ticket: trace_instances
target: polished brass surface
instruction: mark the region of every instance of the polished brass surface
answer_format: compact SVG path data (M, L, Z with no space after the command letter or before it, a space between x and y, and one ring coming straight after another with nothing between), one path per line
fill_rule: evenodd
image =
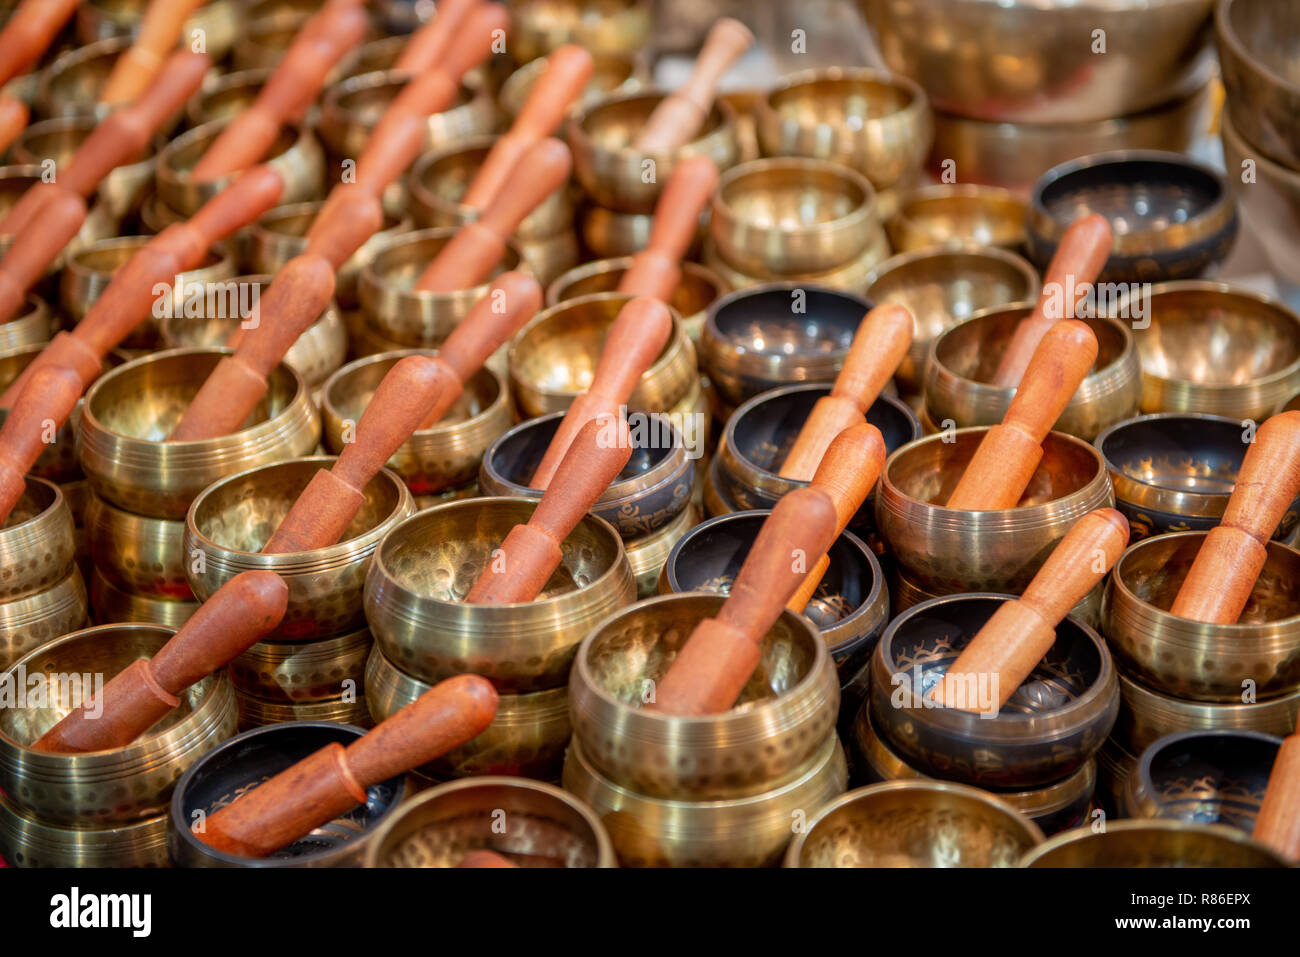
M1287 867L1287 863L1273 851L1254 841L1239 830L1222 825L1199 824L1170 820L1122 820L1108 822L1103 832L1085 826L1057 835L1029 851L1020 862L1021 867L1110 867L1118 868Z
M52 334L50 310L43 300L33 295L28 295L14 318L6 323L0 324L0 353L7 354L14 350L48 342Z
M608 258L630 256L648 246L654 218L652 213L636 213L620 212L587 203L577 212L577 229L584 245L594 256ZM687 256L697 258L706 230L702 222L688 248Z
M1220 112L1219 125L1223 145L1225 168L1234 170L1254 169L1254 181L1240 184L1238 176L1229 179L1251 230L1259 239L1259 246L1272 271L1292 284L1300 283L1300 245L1297 241L1297 225L1300 221L1300 172L1271 160L1253 145L1247 142L1236 128L1237 116L1231 108L1226 107Z
M114 36L72 49L56 57L41 73L36 95L37 114L45 118L107 115L107 107L99 103L99 94L119 55L131 46L132 40L127 36Z
M592 51L593 63L592 76L578 98L580 104L591 105L608 95L635 92L646 84L649 71L643 57L643 51L638 49L625 52L610 52ZM511 74L504 82L498 94L498 104L510 118L516 117L545 69L547 61L539 58L526 63Z
M1241 136L1272 159L1292 169L1300 168L1300 57L1294 42L1300 27L1297 8L1293 4L1259 0L1219 0L1215 12L1215 32L1227 102Z
M870 272L890 255L890 248L885 229L878 225L869 230L865 246L858 256L845 265L831 270L794 274L765 271L750 273L735 268L723 257L711 238L705 242L702 257L703 263L718 274L734 289L738 290L779 281L796 282L802 286L815 285L862 294Z
M674 519L656 531L644 536L626 541L625 548L637 586L638 598L648 598L660 592L659 585L664 567L672 550L686 533L701 521L700 512L694 504L689 504Z
M178 629L199 609L199 602L179 599L161 598L129 591L111 582L97 567L89 572L88 589L93 622L97 624L130 623L155 624Z
M143 596L178 601L194 601L186 576L189 558L182 544L185 523L183 519L152 518L127 512L106 502L91 491L86 508L84 526L89 554L97 572L121 588Z
M307 703L342 697L349 692L360 694L364 686L365 663L372 646L371 633L364 627L354 632L308 641L278 641L264 638L227 664L227 668L232 684L241 694L279 703Z
M1300 717L1300 690L1262 700L1247 702L1241 700L1218 702L1195 701L1163 694L1120 671L1121 710L1111 737L1128 752L1137 755L1161 737L1177 732L1211 730L1255 731L1282 737L1294 730Z
M527 62L546 55L564 44L576 43L595 53L636 53L645 47L651 36L653 14L652 5L648 0L523 0L513 5L512 20L511 53L521 62Z
M682 318L682 324L693 343L698 340L709 307L720 297L731 290L716 273L697 263L683 261L681 280L668 303ZM619 283L632 262L630 255L616 258L596 260L566 271L549 285L546 292L546 301L548 306L595 293L616 291Z
M364 695L357 691L344 696L310 701L285 702L268 700L239 692L235 692L238 708L238 731L244 732L257 728L289 722L323 722L369 729L373 725Z
M896 252L905 253L931 246L944 244L993 246L1017 253L1024 245L1027 202L1008 189L969 183L956 184L935 184L913 189L900 196L897 210L887 221L888 232Z
M24 493L0 528L0 602L8 602L40 592L63 579L71 567L74 551L74 523L72 514L59 486L47 480L29 477Z
M69 827L45 823L0 795L0 856L14 867L108 868L127 867L167 867L168 862L166 842L167 814L162 814L131 823L113 824L100 827Z
M26 596L0 602L0 668L7 668L39 646L86 626L88 614L88 596L82 575L78 567L71 567L62 579Z

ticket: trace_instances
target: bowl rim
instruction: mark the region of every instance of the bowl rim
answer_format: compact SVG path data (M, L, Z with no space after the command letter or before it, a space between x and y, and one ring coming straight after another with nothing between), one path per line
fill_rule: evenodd
M1225 102L1220 113L1221 136L1225 141L1232 140L1237 152L1255 161L1256 165L1266 171L1271 178L1290 183L1293 189L1300 188L1300 170L1293 170L1273 160L1261 151L1248 144L1231 119L1231 106Z
M896 253L873 268L863 282L864 297L873 302L884 302L872 294L874 285L890 274L914 265L917 261L957 257L993 260L1010 267L1025 281L1030 295L1001 304L974 311L964 319L950 325L948 329L988 312L1025 303L1032 309L1036 304L1041 286L1041 279L1037 271L1024 256L999 246L983 244L968 240L953 240L910 249Z
M34 515L16 524L0 524L0 546L5 545L5 539L21 528L24 534L30 532L38 521L48 521L61 506L67 503L60 484L38 476L28 474L23 477L27 484L35 483L39 486L45 486L53 489L53 497L50 503Z
M1239 68L1247 69L1255 76L1264 80L1271 86L1280 88L1292 97L1300 97L1300 85L1266 67L1261 59L1252 52L1246 49L1245 44L1232 27L1231 12L1235 0L1218 0L1215 5L1213 17L1217 42L1228 45Z
M233 118L210 120L190 127L170 140L157 152L155 174L156 180L168 182L166 188L202 187L230 180L229 176L221 177L214 181L198 182L193 179L192 168L183 170L178 168L175 161L178 153L207 137L211 137L211 142L233 122ZM281 127L281 132L290 134L291 142L285 150L265 157L260 163L271 164L283 161L285 157L301 154L316 142L310 127L304 122L286 121ZM195 95L200 96L207 92L201 88Z
M1189 822L1178 819L1165 818L1129 819L1108 820L1104 831L1094 831L1090 824L1058 833L1028 851L1019 861L1017 866L1023 868L1031 867L1044 857L1066 845L1097 838L1104 839L1108 835L1147 831L1189 831L1207 837L1252 849L1276 861L1278 866L1289 867L1287 863L1276 853L1237 828L1221 824L1209 824Z
M1134 772L1138 784L1157 808L1163 809L1163 803L1152 786L1153 782L1151 775L1153 762L1167 749L1188 743L1193 739L1202 738L1226 739L1231 738L1245 738L1260 744L1272 744L1277 748L1281 748L1283 737L1259 731L1235 728L1204 728L1174 732L1163 735L1144 748Z
M774 156L739 163L722 172L710 199L711 229L739 228L767 233L778 232L783 239L820 236L865 228L880 220L877 210L877 191L865 176L842 164L814 158L793 156ZM763 226L741 215L727 196L728 191L746 178L773 173L802 175L815 174L828 175L861 192L862 198L851 211L828 220L788 227ZM832 273L855 262L860 253L846 261L824 271ZM864 242L864 252L871 245Z
M865 297L853 291L815 283L795 280L766 281L732 290L715 298L706 311L705 322L701 334L702 342L706 336L719 346L723 347L742 360L753 357L755 361L780 355L792 355L786 353L752 352L731 335L723 332L716 319L719 313L740 301L777 292L789 293L799 291L843 299L861 308L862 315L853 331L859 326L874 304ZM832 362L836 356L848 354L849 346L827 352L804 352L793 354L811 360L829 358Z
M811 124L801 123L777 111L772 102L774 98L802 86L811 86L823 83L848 81L900 90L907 95L908 101L904 106L885 114L869 117L867 123L873 125L900 122L910 122L913 116L928 113L929 100L921 85L905 75L882 68L867 66L844 66L832 65L798 70L781 76L775 84L766 90L752 91L758 94L756 104L758 112L779 120L783 126L787 124L802 130L836 129L835 125L821 120ZM865 134L865 129L850 132L855 139Z
M413 220L408 210L404 208L399 222L372 235L372 240L378 240L373 253L360 269L358 278L359 290L374 290L365 294L367 300L373 295L398 297L407 300L435 305L461 300L476 303L485 296L498 277L492 276L476 286L443 292L433 292L400 285L392 280L386 272L380 272L379 263L381 259L405 246L414 245L430 240L443 240L443 246L460 230L460 226L446 226L415 229ZM532 275L532 268L524 253L512 238L506 241L506 257L500 261L500 272L519 271ZM376 323L364 305L361 310L366 314L368 328ZM392 326L393 321L382 322L383 328L374 330L386 336L385 329ZM506 264L511 253L519 260L508 269ZM542 313L540 309L533 318ZM321 205L318 201L310 205Z
M673 91L653 84L632 90L622 91L615 90L588 103L583 103L580 97L575 107L567 115L563 125L566 134L565 138L576 152L585 151L593 156L600 155L618 158L625 162L647 157L675 162L678 157L700 152L702 144L706 144L717 138L725 138L735 125L735 113L731 105L719 98L714 100L706 117L704 129L693 139L669 152L646 152L636 149L629 143L616 148L610 148L599 143L593 138L587 124L596 112L639 99L654 99L661 102ZM720 122L714 129L707 129L708 118L715 109L720 114Z
M913 216L907 215L910 206L915 203L924 203L954 199L979 200L981 205L989 205L990 201L1015 206L1020 212L1018 219L1023 228L1024 215L1028 208L1028 202L1023 195L1007 187L989 184L966 182L962 183L935 183L916 186L906 191L900 197L897 211L891 219L896 219L910 225L919 221Z
M579 297L573 296L564 297L560 295L576 283L611 272L625 272L632 266L635 256L623 256L598 258L574 266L564 271L548 284L545 291L545 305L549 308ZM706 313L712 304L731 292L731 288L716 272L700 263L692 261L682 261L680 265L683 280L689 277L711 284L715 291L713 298L693 316Z

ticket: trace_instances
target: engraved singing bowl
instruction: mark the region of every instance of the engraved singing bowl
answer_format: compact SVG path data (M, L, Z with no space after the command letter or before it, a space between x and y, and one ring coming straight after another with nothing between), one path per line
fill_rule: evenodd
M897 255L876 266L868 280L864 296L875 304L896 303L908 308L914 320L913 339L907 355L895 375L904 392L920 393L927 380L928 354L935 337L983 309L1037 299L1040 286L1039 276L1024 258L1000 248L955 244L944 247L929 247Z
M570 677L569 700L575 738L581 742L585 763L613 784L642 796L697 802L725 801L760 794L804 768L833 734L839 703L839 682L825 641L810 620L786 610L762 640L760 662L734 706L723 713L686 717L650 711L643 707L698 623L718 612L725 599L717 594L697 593L656 596L617 612L596 625L582 643Z
M1055 836L1031 850L1021 859L1019 866L1034 868L1252 868L1289 866L1277 853L1257 842L1239 830L1229 826L1160 819L1108 821L1103 832L1084 826Z
M592 51L593 69L590 78L578 97L577 103L589 106L609 95L635 92L645 84L648 71L639 49L625 53ZM539 58L526 63L515 71L505 80L497 94L498 105L512 119L517 116L547 66L547 60Z
M1243 137L1269 157L1293 169L1300 168L1300 124L1296 121L1300 106L1300 63L1294 43L1300 24L1295 6L1260 0L1220 0L1214 13L1217 49L1227 101L1233 112L1233 120Z
M822 580L803 612L819 630L836 667L840 685L849 682L868 661L889 614L889 597L880 566L870 548L857 536L847 532L838 537L829 551L830 561ZM762 525L771 511L744 511L710 519L688 531L671 552L659 578L662 594L693 592L728 593Z
M29 746L84 700L78 681L52 685L50 676L102 675L105 683L138 658L153 656L171 636L172 629L151 624L123 624L84 629L41 646L19 660L2 678L7 683L19 682L26 692L21 702L5 701L0 709L0 790L18 808L37 811L44 822L75 828L133 822L165 811L174 784L184 770L234 732L236 719L234 693L224 673L209 675L180 694L181 703L128 746L81 753L57 753L32 751Z
M508 361L512 391L518 408L527 418L566 410L576 396L590 386L607 337L619 312L634 297L619 293L597 293L562 302L537 314L518 332L510 344ZM630 410L683 414L691 411L698 405L699 380L695 350L678 315L673 311L673 331L661 353L644 373L626 405Z
M890 256L890 249L887 235L883 227L877 224L869 229L866 244L858 255L845 265L829 270L793 274L768 271L749 272L736 268L720 253L716 242L710 236L704 243L701 259L706 266L716 272L734 289L747 289L777 281L797 284L802 287L816 286L862 294L871 271Z
M1095 756L1097 768L1097 782L1094 794L1094 805L1110 818L1123 818L1127 812L1123 805L1126 782L1137 766L1137 757L1130 753L1111 736L1103 744Z
M511 52L519 62L524 63L545 56L562 45L573 43L586 47L593 53L635 53L645 48L651 36L653 21L652 4L644 0L523 0L512 5Z
M273 701L236 691L236 697L239 713L238 730L242 732L262 727L290 722L322 722L337 725L350 725L368 730L373 724L365 697L359 690L362 686L362 677L355 678L357 692L350 691L345 695L312 701Z
M1103 629L1113 654L1130 675L1159 692L1198 701L1240 701L1248 688L1261 700L1300 690L1300 605L1292 585L1300 574L1300 552L1272 540L1268 543L1266 561L1243 612L1235 624L1210 624L1176 616L1168 611L1206 536L1206 532L1182 532L1157 536L1132 544L1115 565L1107 587L1103 611Z
M347 746L365 733L359 726L321 722L293 721L247 731L229 740L194 764L179 781L171 798L167 842L174 867L358 867L380 824L393 813L409 792L404 774L367 788L365 802L265 858L250 858L214 849L190 832L191 825L231 803L241 794L277 775L327 745L335 742Z
M362 596L372 556L387 533L415 512L414 500L399 478L384 468L366 486L364 504L336 544L304 551L263 554L262 550L316 472L333 465L333 457L317 456L283 461L253 468L215 482L196 497L186 516L182 549L191 586L200 600L206 600L232 577L246 570L274 570L288 586L288 606L280 625L266 637L271 641L308 641L353 631L365 625Z
M89 43L102 38L135 35L138 31L148 7L148 0L89 0L78 5L75 17L76 36L83 42ZM198 6L182 24L179 35L185 38L192 38L197 30L203 36L206 52L218 63L231 49L241 34L245 5L235 0L212 0Z
M681 435L666 416L634 417L630 433L633 449L627 465L597 499L590 512L612 524L626 540L654 533L679 515L688 506L692 494L696 465ZM522 422L496 440L486 452L477 481L482 495L522 497L540 499L543 493L527 485L544 456L565 414L559 412Z
M977 427L924 437L892 453L885 462L876 496L875 516L879 533L900 567L916 585L939 594L985 590L1021 593L1054 548L1079 518L1098 508L1114 506L1114 493L1101 455L1083 440L1057 432L1049 433L1043 443L1044 455L1017 507L1010 509L982 511L951 509L939 504L948 500L988 429Z
M7 668L39 646L86 626L89 611L87 590L80 569L73 566L57 581L26 596L0 601L0 668Z
M488 849L512 859L521 867L616 867L617 863L608 833L594 812L570 794L550 784L514 777L490 776L445 783L424 792L406 803L381 827L367 849L365 867L456 868L469 851Z
M186 576L190 559L182 541L185 527L184 520L156 518L139 515L120 509L91 493L88 499L83 525L89 554L96 571L120 588L145 597L190 602L195 600Z
M933 430L945 429L949 421L958 428L998 425L1009 407L1016 390L991 384L999 361L1019 324L1033 312L1033 302L1022 301L983 310L936 336L928 357L924 392L926 425ZM1093 331L1098 343L1097 359L1052 428L1091 441L1104 428L1137 413L1143 387L1139 355L1127 321L1111 318L1082 318Z
M1055 643L995 715L938 706L927 696L971 639L1009 596L985 593L946 596L914 606L893 619L881 638L871 661L870 715L879 734L912 765L928 775L983 787L1019 790L1047 785L1073 773L1094 755L1115 722L1120 702L1116 670L1101 636L1070 616L1057 626ZM997 688L972 688L978 708L988 708L985 698L996 694Z
M417 769L421 775L436 780L490 774L507 774L552 781L559 781L565 750L571 736L567 687L562 686L528 693L500 695L493 723L476 737ZM366 702L376 723L384 720L431 689L433 685L407 675L395 666L376 648L371 653L364 672Z
M491 680L499 691L515 694L558 687L565 683L579 643L599 620L634 600L635 587L619 535L607 522L587 514L562 544L563 560L535 601L515 604L467 604L462 600L489 565L494 552L515 525L528 522L536 503L523 499L479 498L442 504L414 515L392 530L376 551L366 584L365 609L376 643L390 662L409 675L430 683L469 671Z
M889 577L892 611L896 614L923 602L953 593L949 591L932 591L909 579L907 575L894 566L890 572ZM1104 592L1103 584L1099 583L1070 610L1070 614L1089 627L1099 631L1101 627L1101 609Z
M231 682L241 696L253 696L268 702L290 704L319 702L339 698L350 691L360 694L364 684L365 663L372 646L371 634L365 627L348 633L307 641L280 641L263 639L228 663L227 669Z
M56 433L54 441L45 447L27 474L61 483L75 481L81 477L75 449L76 420L79 415L79 408L74 407L74 411ZM10 350L0 350L0 390L6 389L31 363L45 349L42 344L20 346ZM0 409L0 427L9 415L9 409Z
M710 307L699 339L700 366L723 401L733 407L769 389L803 382L832 382L843 365L855 332L873 303L857 295L843 291L794 283L774 283L736 291L717 299Z
M209 73L204 79L198 91L190 97L185 106L186 124L192 129L209 123L228 122L252 105L261 89L273 72L273 68L265 67L217 74Z
M614 93L589 106L580 105L569 116L565 125L565 137L573 153L574 174L590 199L600 206L621 213L652 213L664 184L668 182L677 162L693 155L707 155L722 172L738 163L740 150L734 114L726 104L714 102L698 136L668 155L645 154L632 146L633 139L666 94L656 89L625 93ZM647 163L653 165L655 176L646 178Z
M61 581L72 567L75 545L73 515L59 486L49 480L28 476L24 493L0 528L0 602L7 603L36 594Z
M682 317L682 323L692 342L698 342L708 309L719 297L730 291L726 283L715 273L698 263L682 262L681 267L681 278L668 304ZM631 255L616 258L600 259L570 269L551 282L546 291L546 301L548 306L595 293L615 291L632 262Z
M636 584L638 598L647 598L659 593L659 583L662 571L672 550L685 534L700 521L700 510L693 503L687 505L678 516L655 532L625 542L625 549Z
M58 55L41 73L37 85L35 106L37 115L47 118L87 116L102 118L109 112L109 108L99 102L99 96L119 56L131 46L133 40L128 36L113 36L91 42Z
M911 780L880 783L848 792L818 810L796 834L785 855L784 866L812 868L933 867L1014 867L1025 852L1044 840L1043 830L999 797L976 788L950 782Z
M223 437L174 443L166 439L203 383L229 349L178 349L151 354L113 369L92 385L84 400L77 438L80 463L96 494L117 507L137 514L182 519L196 495L216 480L242 470L311 453L320 438L320 419L303 379L282 363L270 373L268 392L241 429Z
M386 466L398 475L415 496L434 495L472 483L479 474L480 464L491 444L509 429L514 419L505 378L487 366L473 375L456 401L432 429L417 429L390 457ZM330 377L322 389L321 396L325 447L340 454L385 375L399 360L411 355L437 355L432 350L404 350L374 355L352 362ZM515 494L494 492L484 494Z
M763 153L769 156L797 156L833 161L867 176L875 187L885 190L910 176L926 159L933 134L929 101L920 86L905 77L873 69L832 67L820 70L806 70L786 76L757 103L757 129Z
M1207 531L1217 525L1222 517L1247 449L1247 435L1240 420L1221 416L1186 413L1167 413L1131 418L1110 426L1093 442L1104 458L1115 490L1117 506L1129 521L1132 541L1153 535L1179 531ZM1300 496L1288 508L1272 537L1280 541L1290 537L1300 519Z
M972 244L995 247L1018 253L1024 246L1027 202L1011 190L971 183L955 184L940 183L916 188L900 197L898 209L888 220L887 229L894 248L900 254L937 245L961 245Z
M95 827L65 827L46 823L0 795L0 858L18 868L71 868L166 867L168 863L166 843L167 816L161 814L136 822Z
M1202 412L1263 421L1279 403L1300 391L1300 316L1280 302L1245 289L1212 282L1191 280L1158 284L1149 289L1147 327L1133 330L1143 372L1142 412Z

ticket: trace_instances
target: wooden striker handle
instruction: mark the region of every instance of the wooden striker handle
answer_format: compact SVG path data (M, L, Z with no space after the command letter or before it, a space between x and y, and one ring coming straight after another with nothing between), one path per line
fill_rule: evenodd
M675 166L657 202L648 247L634 254L631 264L620 280L617 291L638 296L649 296L669 302L681 280L681 263L696 235L701 214L718 184L719 175L716 166L709 157L701 155L686 158Z

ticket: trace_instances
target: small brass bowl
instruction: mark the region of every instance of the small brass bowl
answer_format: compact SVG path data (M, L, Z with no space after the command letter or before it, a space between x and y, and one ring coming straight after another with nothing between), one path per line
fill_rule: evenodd
M1248 447L1241 421L1229 417L1184 413L1167 413L1136 417L1112 425L1097 436L1094 444L1105 460L1115 490L1117 505L1129 520L1132 541L1173 531L1207 531L1217 525L1222 517ZM1300 520L1300 496L1289 507L1272 538L1280 541L1289 538Z
M101 675L105 683L138 658L153 656L171 636L172 630L159 625L106 625L79 631L38 647L7 671L2 679L26 690L24 701L0 706L0 787L11 803L23 810L37 812L44 823L82 827L134 822L165 811L175 781L187 767L235 731L235 700L228 679L220 673L204 678L181 694L181 704L128 746L99 751L71 754L32 751L29 746L79 704L87 691L98 692L93 676L90 688L78 687L79 682L53 680L59 676Z
M591 513L611 523L625 540L653 533L676 518L690 503L695 477L695 451L689 450L681 435L665 415L639 416L633 413L629 424L633 448L629 462L591 508ZM477 480L481 495L508 496L541 499L542 492L527 486L566 413L559 412L522 422L496 440L487 451Z
M274 69L268 67L224 73L208 73L199 89L186 103L185 112L187 125L192 129L209 123L228 122L251 105L272 73Z
M495 716L490 726L474 738L417 769L419 773L434 780L494 774L507 774L558 782L570 733L568 689L563 686L528 693L500 695ZM365 668L366 699L374 722L383 721L431 689L433 685L407 675L395 666L376 648L371 653Z
M922 87L905 77L876 69L832 67L820 70L806 70L786 76L757 103L757 128L763 153L769 156L795 156L828 160L851 168L866 176L877 189L887 189L910 177L927 157L933 136L930 106Z
M99 94L108 78L118 57L132 45L130 36L110 36L72 49L59 55L41 72L36 94L36 113L45 118L87 116L103 117L110 111L107 106L99 102Z
M577 228L584 246L596 257L611 258L630 256L648 246L655 216L651 213L632 213L615 211L585 202L577 215ZM698 258L707 229L704 215L687 249L687 258Z
M913 340L907 356L895 374L902 390L909 393L919 393L925 385L931 344L936 337L973 314L989 308L1037 299L1041 281L1030 263L1014 253L992 247L952 244L940 247L929 247L897 255L876 266L866 282L865 297L876 304L895 303L905 306L914 318Z
M0 794L0 858L19 868L87 868L166 867L168 863L166 844L167 815L163 814L132 823L93 827L67 827L44 823Z
M1013 867L1023 854L1045 839L1039 827L999 797L973 787L941 781L909 780L877 784L851 791L821 807L795 836L784 857L785 867Z
M238 730L242 732L262 727L290 722L322 722L334 725L349 725L368 730L373 724L364 695L359 691L341 696L313 701L273 701L236 691L239 716Z
M88 550L96 571L120 588L147 597L187 602L196 600L185 575L190 559L182 541L185 525L184 520L154 518L138 515L116 508L91 492L84 521Z
M668 182L676 162L693 155L707 155L722 172L738 163L740 150L734 115L727 105L715 103L711 108L700 135L668 156L645 154L631 146L634 137L666 94L658 89L611 95L590 106L581 106L570 114L565 127L565 136L573 152L574 173L589 197L598 205L618 212L633 213L652 213L664 184ZM653 164L654 177L646 177L647 164Z
M941 183L912 189L899 198L898 210L887 220L887 229L894 248L900 254L937 245L958 245L975 244L1019 252L1023 247L1026 236L1025 221L1028 209L1026 201L1016 194L1003 188L970 183L956 184Z
M566 410L576 396L590 385L609 331L620 311L633 297L619 293L598 293L565 301L534 316L515 336L509 347L509 366L512 391L521 413L530 417ZM673 332L660 355L645 372L627 404L629 409L650 412L686 412L699 381L694 348L677 314L673 313Z
M111 37L134 36L138 31L149 5L147 0L89 0L78 5L75 20L76 35L84 44ZM179 36L188 41L194 37L196 31L201 33L206 51L215 63L221 61L240 36L244 4L235 0L212 0L198 6L181 26Z
M666 593L660 587L663 569L672 550L685 534L700 522L700 512L693 503L689 503L678 516L655 532L625 542L625 548L636 583L638 598L647 598L659 593Z
M79 408L75 408L68 420L56 433L54 441L43 450L27 474L61 483L67 483L81 478L75 447L76 422L79 415ZM10 350L0 350L0 390L7 388L30 364L43 350L43 344L21 346ZM8 418L8 410L0 408L0 426ZM0 325L0 331L4 328L11 323Z
M166 442L166 438L216 364L231 350L179 349L157 353L122 365L101 377L86 394L78 432L78 449L83 469L97 495L121 509L153 517L182 518L198 493L218 479L243 469L308 454L320 439L320 419L302 377L281 363L271 373L267 395L242 429L227 436L188 442Z
M309 641L260 640L226 666L232 683L240 696L250 696L277 703L311 703L338 698L349 692L359 695L364 687L365 664L373 643L368 629L364 627L356 631Z
M681 279L668 304L682 317L682 323L692 342L697 342L704 324L708 308L721 296L729 291L727 284L712 271L697 263L683 261ZM595 260L567 271L551 282L546 291L546 301L549 306L595 293L616 291L619 283L632 262L630 255L616 258Z
M612 94L625 94L640 90L647 80L648 70L639 50L624 52L606 52L592 51L593 69L590 80L579 95L577 104L589 106ZM547 60L539 58L527 62L516 70L506 79L498 93L498 105L512 121L517 116L546 67ZM513 39L518 42L517 33Z
M1169 614L1169 609L1205 537L1205 532L1184 532L1156 536L1131 545L1114 567L1107 589L1103 613L1103 628L1113 654L1130 675L1159 692L1197 701L1239 701L1248 688L1261 700L1300 690L1300 604L1291 585L1300 573L1300 552L1276 542L1268 543L1266 561L1243 613L1235 624L1221 625L1199 622Z
M365 609L376 643L389 661L411 676L430 683L467 671L491 680L501 692L516 694L558 687L565 683L578 644L597 621L634 600L635 587L619 535L607 522L587 514L563 543L563 562L534 602L502 605L466 605L462 599L489 564L493 552L514 525L527 522L536 504L524 499L479 498L446 503L416 514L389 533L376 552L366 584Z
M817 286L846 291L860 295L864 292L867 280L872 270L890 256L890 248L885 230L878 224L869 229L866 245L861 253L846 265L831 270L796 274L770 272L750 273L733 267L721 254L711 238L706 240L701 257L704 265L718 273L733 289L745 289L778 281L797 284L802 287Z
M0 324L0 354L8 354L12 351L30 346L42 346L51 339L52 325L49 307L42 299L34 295L28 295L14 318L9 322Z
M192 766L178 782L170 803L168 845L173 865L185 867L334 867L358 865L381 823L390 817L409 792L405 776L398 776L366 789L368 801L265 858L249 858L219 851L202 842L190 830L191 823L226 806L247 790L264 782L331 743L350 744L365 733L361 728L349 725L295 721L244 732L221 745Z
M838 269L859 257L879 223L873 187L860 173L824 160L779 157L742 164L724 172L711 201L710 235L720 256L735 269L752 275L816 273Z
M199 608L199 601L155 597L127 590L110 581L100 569L94 568L89 574L88 589L93 623L101 625L120 623L154 624L178 630Z
M529 866L532 859L540 866L609 868L618 866L608 833L598 817L572 795L552 785L513 777L498 776L473 778L441 784L404 803L400 811L381 828L368 848L365 867L456 867L471 850L490 849L509 857L519 855L520 866Z
M1230 868L1288 867L1287 863L1273 851L1253 840L1239 830L1222 825L1204 824L1173 820L1122 820L1108 822L1104 831L1083 827L1057 835L1029 851L1020 862L1020 866L1035 868L1061 867L1074 868Z
M977 632L1009 596L984 593L945 596L917 605L894 618L880 639L872 659L869 705L877 732L912 765L924 773L982 787L1017 790L1044 786L1077 771L1100 747L1115 722L1120 703L1116 669L1100 635L1070 616L1057 626L1055 644L996 714L942 707L926 696ZM990 708L985 698L996 700L997 687L972 689L978 708Z
M1300 169L1300 126L1296 119L1300 106L1300 85L1297 81L1295 51L1289 41L1300 27L1296 20L1296 11L1286 4L1280 5L1263 0L1222 0L1216 6L1214 19L1217 49L1227 101L1233 112L1233 119L1244 138L1272 159L1292 169Z
M980 427L925 437L892 453L885 463L877 493L875 515L880 534L902 570L920 587L936 592L1001 591L1020 594L1055 547L1079 518L1095 509L1114 505L1114 495L1101 454L1082 440L1053 431L1043 442L1044 456L1019 504L1014 509L985 511L952 510L938 503L947 501L988 429Z
M288 587L288 607L280 625L266 638L280 642L313 640L348 633L365 625L361 598L371 558L386 534L415 512L415 505L405 485L389 471L381 470L367 486L364 504L337 544L305 551L265 554L260 552L315 474L334 463L332 457L319 456L269 463L216 481L195 498L184 521L183 553L189 581L199 599L204 601L235 575L248 570L271 570L279 574Z
M22 657L42 645L85 626L89 610L87 593L81 571L73 566L61 580L29 595L0 602L0 668L7 669Z
M28 476L25 491L0 529L0 602L9 602L36 594L62 580L71 567L75 548L73 515L59 486L50 481Z
M889 577L892 609L895 615L922 602L952 594L948 591L931 591L913 581L895 565L891 570ZM1093 589L1070 610L1070 614L1084 624L1098 632L1101 628L1101 610L1104 588L1101 582Z
M1032 313L1034 306L1030 300L986 308L939 334L932 343L924 384L926 418L938 428L997 425L1002 420L1017 390L991 384L998 362L1020 323ZM1091 441L1105 428L1137 413L1143 389L1143 377L1139 354L1128 322L1115 318L1081 318L1096 334L1099 355L1053 429Z
M527 63L569 43L581 45L594 53L611 53L632 54L644 49L651 37L653 22L652 4L646 0L525 0L512 6L511 52L520 63Z

